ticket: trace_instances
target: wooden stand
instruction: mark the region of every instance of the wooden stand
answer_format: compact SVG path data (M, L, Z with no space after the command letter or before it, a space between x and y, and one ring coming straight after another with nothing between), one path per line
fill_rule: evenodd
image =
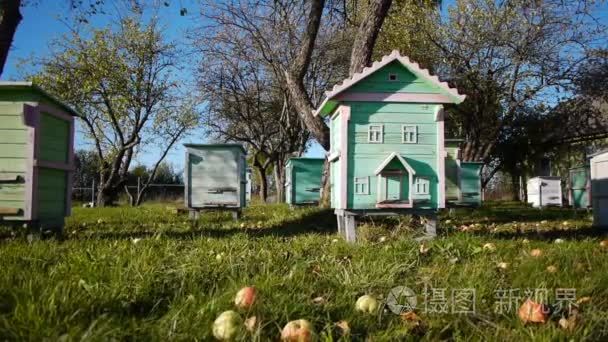
M414 209L388 210L350 210L336 209L335 212L337 220L338 232L349 242L356 242L356 217L361 216L387 216L410 215L415 215L421 218L425 227L425 231L423 236L416 239L418 241L431 239L437 236L437 212L434 210L418 210Z
M200 208L191 208L189 212L189 218L192 220L197 220L200 218L201 212L208 211L230 211L233 219L235 221L239 220L241 216L241 209L239 208L210 208L206 209Z

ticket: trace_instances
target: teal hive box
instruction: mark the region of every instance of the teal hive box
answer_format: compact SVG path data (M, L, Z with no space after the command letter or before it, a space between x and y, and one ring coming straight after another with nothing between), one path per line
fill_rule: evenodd
M297 205L318 204L320 199L321 185L321 180L322 176L324 159L318 158L290 158L285 167L286 182L285 186L286 202L291 205Z
M79 115L72 109L30 82L0 82L0 222L13 223L26 223L32 227L61 232L65 217L70 215L71 208L72 175L74 168L74 116Z

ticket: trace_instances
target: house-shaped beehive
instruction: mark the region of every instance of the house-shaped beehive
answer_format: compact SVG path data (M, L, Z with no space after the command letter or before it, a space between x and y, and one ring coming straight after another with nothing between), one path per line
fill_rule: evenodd
M73 141L74 137L74 121L75 111L30 82L0 82L0 221L29 223L34 229L40 227L44 230L61 230L64 224L64 218L70 215L71 205L72 173L74 166Z
M444 208L446 204L445 150L443 104L459 104L466 97L407 58L395 51L369 67L347 79L330 90L315 114L330 118L331 203L338 217L338 229L344 231L348 240L354 239L354 217L361 214L421 212L431 215L439 208Z
M193 218L198 218L199 212L208 209L232 210L235 219L239 216L241 209L246 206L246 172L247 168L246 161L246 152L243 146L239 144L185 144L186 150L185 175L185 203Z
M316 158L290 158L285 167L286 182L285 186L286 202L291 205L300 205L317 204L319 201L324 159Z

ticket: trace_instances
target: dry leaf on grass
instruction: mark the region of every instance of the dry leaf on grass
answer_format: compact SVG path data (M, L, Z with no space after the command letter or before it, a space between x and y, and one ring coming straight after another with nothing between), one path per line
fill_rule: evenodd
M326 298L322 296L319 296L312 299L312 302L317 305L323 305L327 303L327 299Z
M252 332L254 331L257 323L257 318L256 316L252 316L248 318L247 318L244 323L247 330L247 331Z
M336 325L340 330L342 335L345 336L350 334L350 327L347 321L343 320L340 321L336 323Z
M527 299L521 306L518 311L519 317L523 323L546 323L548 318L548 311L543 304L537 303L529 299Z
M504 262L499 262L497 265L498 268L506 270L507 268L508 270L509 264L505 262Z

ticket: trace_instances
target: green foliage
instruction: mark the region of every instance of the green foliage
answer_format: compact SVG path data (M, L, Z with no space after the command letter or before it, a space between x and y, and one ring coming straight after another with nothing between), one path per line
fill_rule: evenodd
M41 67L41 71L32 77L33 81L60 98L80 112L86 138L91 142L100 163L99 173L100 187L103 198L99 198L100 205L110 202L122 188L132 161L142 151L153 148L158 151L159 157L155 165L159 164L176 142L198 124L197 102L193 95L187 94L182 83L176 81L176 74L179 70L178 56L179 50L173 43L166 41L155 20L146 21L141 15L125 16L117 25L81 32L76 31L60 40L54 41L56 49L50 57L36 61Z
M292 210L283 205L255 205L246 209L242 220L234 223L226 213L207 213L196 223L159 205L136 208L76 208L68 220L65 241L48 240L27 242L25 238L5 238L0 247L3 270L0 274L0 336L7 340L78 339L98 340L127 339L172 340L211 340L211 324L222 311L234 309L234 295L242 286L253 285L259 289L259 303L249 311L238 311L243 318L255 316L260 323L246 339L263 341L277 339L281 328L290 320L304 318L312 322L321 340L339 340L340 334L335 322L347 320L353 332L347 340L438 340L442 339L507 340L606 340L608 324L604 313L608 310L608 251L599 247L597 236L593 238L587 213L558 209L536 210L513 203L488 204L479 210L458 210L450 217L442 216L442 237L424 243L430 250L421 254L419 245L412 238L420 228L407 217L365 221L362 225L368 239L350 245L335 234L335 218L332 212L311 208ZM409 324L390 312L368 317L354 310L355 300L364 293L385 299L389 289L399 285L409 286L418 294L422 304L424 286L447 290L448 299L453 289L475 288L477 298L477 315L426 313L421 305L417 311L424 326ZM577 298L590 296L590 302L579 306L583 320L571 333L558 328L558 313L545 325L522 325L514 312L499 314L495 312L497 289L548 289L548 303L555 303L554 288L575 288ZM534 259L528 254L534 247L543 250L543 256ZM558 267L556 274L545 271L550 264ZM494 243L496 251L484 249L485 243ZM508 262L507 270L496 267L499 262ZM563 243L554 243L555 238L564 239Z
M432 0L398 0L393 2L389 14L385 20L374 50L374 54L376 59L388 54L393 50L396 49L414 61L419 63L424 67L433 70L435 66L440 60L440 54L437 47L430 39L439 28L440 23L439 12L439 6L442 1Z

